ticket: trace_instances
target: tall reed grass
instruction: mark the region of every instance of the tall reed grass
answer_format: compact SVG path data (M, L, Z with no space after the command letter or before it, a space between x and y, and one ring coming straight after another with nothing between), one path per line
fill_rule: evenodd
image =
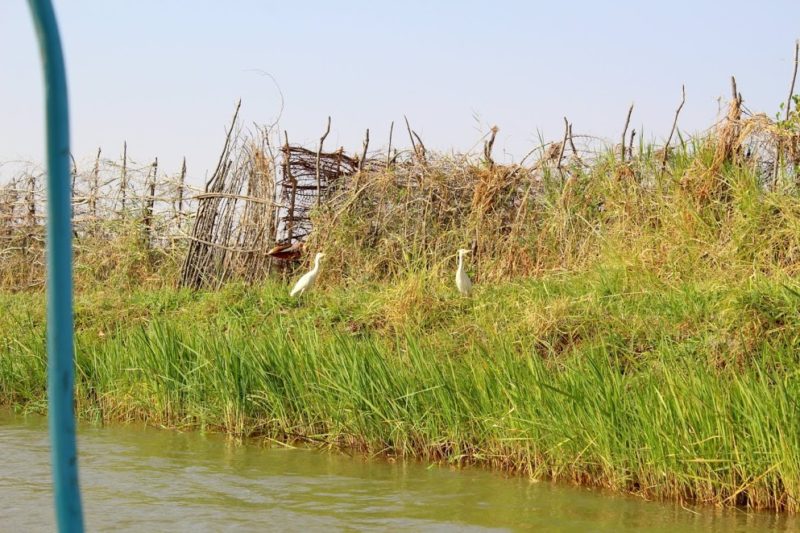
M360 285L319 292L301 304L287 298L284 285L272 283L259 287L230 286L220 292L146 291L123 295L111 290L80 296L77 313L77 407L82 416L100 421L141 420L165 426L225 431L235 436L308 441L318 445L355 448L366 452L461 464L478 463L522 472L533 477L571 480L654 497L797 511L800 492L800 375L797 370L800 295L793 280L761 277L733 284L712 280L667 284L644 271L609 266L585 273L480 287L474 300L458 299L448 284L435 278L410 276L394 286ZM8 311L0 320L5 339L0 346L0 403L43 409L46 384L41 294L0 296Z
M507 167L485 160L415 153L414 159L368 170L336 185L334 195L313 212L314 229L305 249L328 255L316 290L299 300L288 299L285 281L274 270L265 281L208 292L175 289L183 247L154 251L133 238L84 250L77 258L77 407L82 416L102 421L135 419L168 426L219 430L238 436L303 441L426 460L487 464L540 477L565 479L659 497L798 512L800 492L800 283L800 114L776 124L759 116L741 120L741 101L736 99L726 120L709 136L682 142L666 152L644 144L622 161L614 147L587 162L576 153L565 157L565 141L547 150L536 165ZM43 410L46 392L43 294L29 290L0 296L0 403ZM472 298L459 298L451 285L457 247L472 247L471 276L478 282Z

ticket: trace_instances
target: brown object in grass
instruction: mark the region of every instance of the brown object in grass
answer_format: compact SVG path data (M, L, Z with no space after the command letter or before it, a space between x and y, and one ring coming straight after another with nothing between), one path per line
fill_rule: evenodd
M300 259L305 249L305 243L300 241L292 243L284 243L278 244L265 253L266 255L276 259L287 261L295 261Z

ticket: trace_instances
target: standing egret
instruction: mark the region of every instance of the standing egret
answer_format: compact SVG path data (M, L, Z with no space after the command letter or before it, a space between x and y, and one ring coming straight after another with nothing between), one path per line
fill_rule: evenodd
M301 277L294 286L290 293L292 297L303 294L304 292L312 287L320 271L320 260L326 254L322 253L317 253L314 262L314 268Z
M455 278L456 285L460 293L465 296L469 296L472 288L472 283L464 268L464 255L471 252L467 249L458 249L458 267Z

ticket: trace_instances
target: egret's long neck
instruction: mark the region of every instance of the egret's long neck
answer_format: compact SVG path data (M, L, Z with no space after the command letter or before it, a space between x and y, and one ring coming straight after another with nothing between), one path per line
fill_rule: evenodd
M314 266L313 270L315 273L319 271L320 262L320 258L318 257L315 258Z
M459 254L458 265L458 271L463 271L463 259L464 255L463 254Z

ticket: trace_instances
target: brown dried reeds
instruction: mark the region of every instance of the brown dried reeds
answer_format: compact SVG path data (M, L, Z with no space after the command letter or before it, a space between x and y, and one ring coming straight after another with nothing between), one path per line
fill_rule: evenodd
M168 177L156 163L138 165L129 159L126 143L120 161L105 160L100 149L87 172L74 167L73 200L78 272L102 280L120 270L137 277L194 288L217 287L234 278L250 282L265 278L272 269L303 258L306 251L326 250L328 276L380 279L415 271L435 272L450 266L454 249L471 247L475 279L499 279L581 267L611 249L612 240L629 248L650 229L682 231L691 239L700 226L725 214L732 195L732 175L752 174L762 190L795 194L800 183L800 116L796 107L781 120L748 113L732 79L732 97L726 116L706 135L687 140L677 128L684 92L665 146L644 146L635 154L628 128L633 107L628 109L620 145L611 146L586 135L574 135L572 125L565 117L563 137L535 148L517 164L498 164L492 153L498 129L494 126L483 139L482 153L445 155L428 150L406 118L411 151L369 152L369 132L357 155L347 155L342 147L329 153L322 150L331 126L329 122L314 150L290 144L286 132L281 146L273 151L272 128L242 131L237 104L215 171L201 191L188 184L185 160L180 172ZM0 286L17 289L42 285L43 276L43 192L39 173L28 170L0 189L0 249L5 265L0 270ZM668 262L661 251L642 253L650 261ZM111 248L128 260L106 253ZM171 264L170 274L158 269ZM100 263L91 267L82 258ZM701 211L711 206L710 218Z
M103 158L101 149L85 171L73 165L73 235L76 263L76 280L79 287L90 278L95 281L117 276L120 283L129 274L135 277L129 268L136 264L135 271L147 278L154 274L166 252L177 253L182 239L180 220L191 216L195 206L190 198L181 202L180 207L174 201L179 187L178 177L160 173L152 163L140 165L128 158L126 143L121 161ZM35 164L25 164L16 176L0 188L0 282L0 289L15 290L42 286L44 281L44 237L45 195L43 173Z

